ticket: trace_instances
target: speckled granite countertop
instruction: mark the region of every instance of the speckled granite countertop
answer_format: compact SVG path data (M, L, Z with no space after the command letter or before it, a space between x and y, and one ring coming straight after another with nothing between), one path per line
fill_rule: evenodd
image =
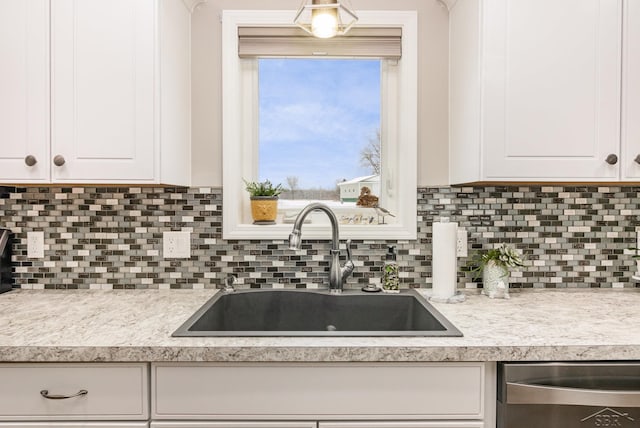
M214 290L130 291L41 291L19 290L0 295L0 362L36 361L62 362L75 361L334 361L487 361L510 360L640 360L640 290L613 291L549 291L512 293L511 300L492 300L480 295L471 295L466 302L457 304L433 303L465 336L460 338L381 337L375 338L171 338L171 333L214 294Z

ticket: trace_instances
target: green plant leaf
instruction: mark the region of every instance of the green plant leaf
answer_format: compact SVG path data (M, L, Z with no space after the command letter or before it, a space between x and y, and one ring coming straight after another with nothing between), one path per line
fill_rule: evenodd
M249 182L243 179L245 186L246 191L249 192L250 196L261 196L276 197L280 195L284 190L281 184L274 186L268 179L262 182Z
M511 268L521 267L524 266L524 257L517 252L514 248L504 245L500 246L500 247L487 250L484 254L478 252L472 259L470 263L470 271L474 273L474 277L479 277L486 266L489 262L493 262L507 271Z

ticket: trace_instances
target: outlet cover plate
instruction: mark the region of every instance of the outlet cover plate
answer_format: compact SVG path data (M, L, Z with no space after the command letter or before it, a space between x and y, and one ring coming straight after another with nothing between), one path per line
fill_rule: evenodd
M44 231L31 231L27 233L27 258L35 259L40 258L44 258Z
M456 253L456 257L468 257L468 250L467 233L466 229L462 228L458 228L457 232Z
M180 231L167 231L163 233L163 258L176 258L187 259L191 257L191 251L190 232Z

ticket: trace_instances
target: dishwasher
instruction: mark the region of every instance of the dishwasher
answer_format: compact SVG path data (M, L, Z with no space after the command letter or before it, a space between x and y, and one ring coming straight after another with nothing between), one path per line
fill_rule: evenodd
M582 362L510 363L498 363L497 428L574 428L597 427L640 427L640 362Z

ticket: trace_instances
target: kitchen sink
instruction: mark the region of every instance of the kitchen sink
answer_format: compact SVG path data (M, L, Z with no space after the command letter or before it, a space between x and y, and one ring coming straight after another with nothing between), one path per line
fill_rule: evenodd
M461 332L454 326L415 290L406 290L398 294L366 293L359 291L345 291L340 294L333 294L326 290L298 290L264 289L260 290L240 290L233 292L219 292L173 333L173 337L240 336L452 336L462 336Z

